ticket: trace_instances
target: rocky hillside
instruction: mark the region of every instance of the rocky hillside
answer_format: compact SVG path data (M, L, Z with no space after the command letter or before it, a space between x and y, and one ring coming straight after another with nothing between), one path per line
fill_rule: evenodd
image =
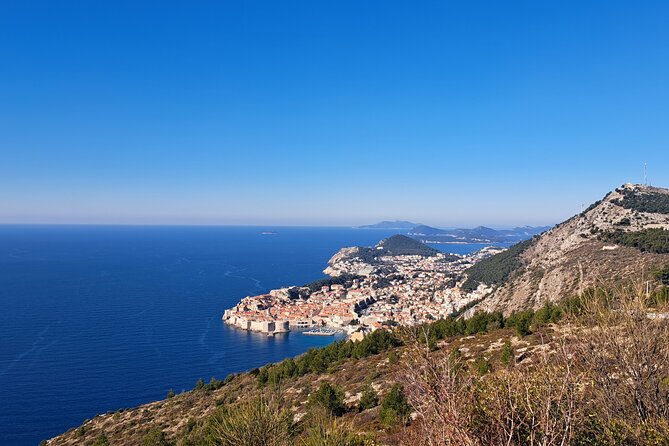
M465 285L471 288L483 282L497 287L477 308L482 310L500 310L507 313L527 308L536 308L546 301L555 301L591 287L601 286L604 279L609 287L617 282L649 275L649 271L669 262L669 190L641 185L626 184L610 193L580 214L573 217L528 242L521 243L507 252L483 261L470 270L468 281Z

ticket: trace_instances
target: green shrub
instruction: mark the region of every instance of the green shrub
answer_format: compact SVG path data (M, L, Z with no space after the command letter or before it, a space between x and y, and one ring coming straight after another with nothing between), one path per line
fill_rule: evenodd
M319 407L324 409L329 413L336 416L341 416L346 410L344 403L344 393L340 388L325 382L320 386L318 390L310 395L309 400L309 405L313 407Z
M492 366L490 362L484 357L479 357L474 361L473 366L476 371L477 371L479 375L484 375L492 371Z
M518 335L522 337L531 334L531 327L534 317L534 313L530 310L524 311L512 314L506 321L506 326L511 327L515 327Z
M656 280L657 280L663 285L669 285L669 262L662 267L658 268L652 272L654 273L653 274Z
M357 435L349 424L343 422L321 411L318 411L307 420L307 425L304 433L297 444L300 446L364 446L364 440Z
M361 398L359 402L359 410L361 411L369 409L375 407L379 404L379 400L377 392L373 389L371 385L367 384L364 388L362 392Z
M510 340L507 339L504 344L501 350L500 360L503 364L508 365L512 365L515 361L515 354L511 344Z
M109 445L109 441L106 435L104 434L100 434L95 440L92 444L92 446L107 446Z
M384 398L381 404L380 417L382 423L387 427L391 427L400 424L404 425L408 422L408 418L411 412L411 408L404 393L401 385L395 383Z
M170 446L171 444L167 439L164 433L161 429L156 427L152 429L143 437L142 442L142 446Z
M294 432L293 428L292 417L289 412L280 408L278 404L273 401L268 402L260 398L256 398L233 406L225 406L218 408L214 414L209 418L206 429L207 433L207 439L206 444L213 446L286 446L293 445Z

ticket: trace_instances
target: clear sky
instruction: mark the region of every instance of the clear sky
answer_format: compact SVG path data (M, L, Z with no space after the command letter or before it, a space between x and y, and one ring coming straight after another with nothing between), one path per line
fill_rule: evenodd
M67 223L263 224L335 225L367 224L382 219L407 219L440 226L543 224L561 221L624 182L643 182L643 163L648 162L650 183L669 187L669 2L635 1L320 1L58 1L0 0L0 222Z

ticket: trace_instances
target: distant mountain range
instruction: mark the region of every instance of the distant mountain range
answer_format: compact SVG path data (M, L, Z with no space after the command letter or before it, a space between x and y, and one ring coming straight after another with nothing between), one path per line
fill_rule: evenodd
M454 229L441 229L423 225L419 225L409 230L408 235L428 242L445 243L516 243L530 238L546 231L552 226L543 226L535 227L531 226L517 227L510 229L504 229L498 230L483 226L481 226L471 229L458 228Z
M415 223L407 221L398 220L394 221L382 221L378 223L369 225L358 226L357 228L362 229L391 229L389 230L398 229L403 229L407 230L421 225L420 223Z
M517 227L510 229L506 229L498 230L483 226L479 226L472 229L459 228L453 229L442 229L408 221L401 221L383 221L372 225L358 226L359 229L375 229L398 230L406 231L406 234L424 242L437 243L516 243L530 238L551 228L551 226L541 226L535 227L531 226Z

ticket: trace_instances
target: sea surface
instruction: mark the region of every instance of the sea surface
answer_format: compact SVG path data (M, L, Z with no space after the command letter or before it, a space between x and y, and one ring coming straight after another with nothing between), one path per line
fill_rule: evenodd
M327 261L341 246L372 245L397 231L343 228L269 227L10 226L0 226L0 445L34 445L99 414L164 398L171 387L177 392L193 388L198 379L218 378L280 360L329 343L337 338L304 336L296 332L272 338L231 328L221 322L222 312L243 297L287 285L299 285L321 278ZM485 245L433 245L446 252L469 253Z

